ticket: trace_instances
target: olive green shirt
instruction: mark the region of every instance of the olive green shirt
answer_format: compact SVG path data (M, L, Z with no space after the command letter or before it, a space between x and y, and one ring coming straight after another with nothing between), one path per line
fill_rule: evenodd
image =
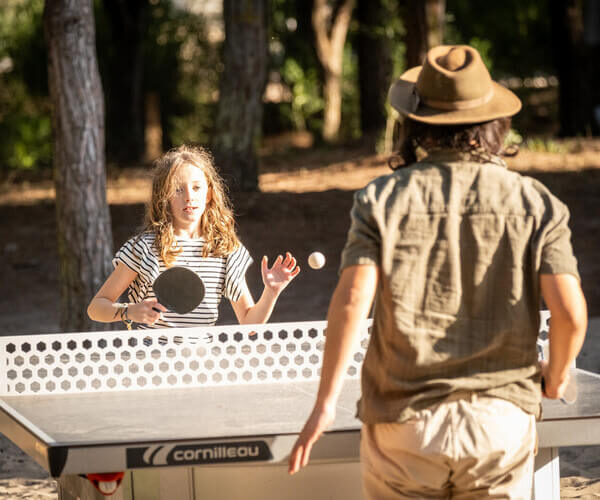
M487 163L471 162L463 153L439 152L423 161L376 179L355 195L351 225L340 268L364 264L378 266L380 272L371 339L362 370L362 396L358 405L358 417L366 423L401 421L459 391L473 391L511 401L527 412L539 416L541 395L536 343L539 327L540 290L539 275L569 273L579 278L570 240L568 209L538 181L508 170L502 160L494 157Z

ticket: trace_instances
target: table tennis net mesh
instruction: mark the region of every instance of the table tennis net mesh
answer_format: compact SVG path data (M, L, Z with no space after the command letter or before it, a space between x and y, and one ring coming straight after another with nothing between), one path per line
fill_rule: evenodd
M102 391L155 389L319 380L327 322L315 322L281 323L172 329L35 335L0 337L0 365L1 395L57 394ZM368 343L371 321L362 324L360 340L352 357L347 376L357 378Z
M0 395L58 394L103 391L156 389L302 381L317 381L320 375L327 322L309 322L203 327L196 328L31 335L0 337ZM368 320L361 325L360 341L351 359L346 375L357 379L368 344L372 321ZM542 311L538 349L540 355L546 350L549 315L548 311Z

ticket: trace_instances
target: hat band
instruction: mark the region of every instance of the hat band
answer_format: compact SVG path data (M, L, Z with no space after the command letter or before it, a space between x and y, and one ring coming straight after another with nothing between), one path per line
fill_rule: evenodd
M456 101L443 101L420 97L421 102L427 106L435 109L450 110L462 110L475 108L483 105L490 101L494 94L493 88L492 86L484 96L475 99Z

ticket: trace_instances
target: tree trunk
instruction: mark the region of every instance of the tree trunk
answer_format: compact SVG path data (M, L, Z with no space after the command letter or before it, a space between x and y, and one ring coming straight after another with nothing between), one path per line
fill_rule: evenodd
M261 137L263 106L262 98L266 84L268 55L267 46L266 0L224 0L223 14L225 21L224 69L221 79L215 138L213 147L217 164L230 187L235 190L254 191L258 189L258 166L257 149Z
M323 139L328 142L334 142L338 139L341 120L341 111L342 93L341 89L343 54L348 28L350 23L355 0L343 0L338 10L334 12L327 0L315 0L313 8L312 21L316 37L317 54L324 70L324 97L325 103L323 131Z
M162 145L163 141L160 106L160 95L156 92L147 92L145 100L146 117L145 124L145 161L149 163L160 157L163 153Z
M104 150L104 108L102 88L96 60L95 33L92 0L46 0L44 14L44 28L48 52L49 86L53 107L52 118L54 138L54 166L56 197L58 244L60 271L60 326L63 331L85 331L103 328L103 324L93 323L88 317L86 311L88 303L111 271L112 237L109 211L106 199L106 180Z
M110 23L112 42L115 46L111 63L113 67L107 76L111 78L107 83L107 105L107 119L109 134L109 151L121 162L137 162L143 160L145 149L143 75L144 71L143 38L147 23L146 19L149 5L148 0L104 0L103 4Z
M342 78L341 73L334 72L330 70L325 70L324 95L324 111L323 138L328 142L334 142L338 139L341 122L342 101L341 84Z
M357 13L360 25L358 37L358 59L361 126L363 134L374 147L377 136L386 126L386 103L388 90L391 80L392 65L390 45L384 30L386 16L391 14L384 6L381 0L358 0Z
M406 38L407 68L418 66L422 64L429 49L443 43L446 4L446 0L406 0L404 20L406 27Z

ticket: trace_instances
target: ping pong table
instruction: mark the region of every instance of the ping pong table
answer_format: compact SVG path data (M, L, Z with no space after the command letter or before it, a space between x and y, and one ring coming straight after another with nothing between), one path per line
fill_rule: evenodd
M354 417L359 391L360 366L368 343L370 321L366 321L338 403L336 420L314 448L310 466L294 477L287 476L287 457L313 405L318 385L327 322L307 322L142 331L97 332L0 337L0 430L58 480L60 499L103 498L81 474L128 471L113 498L307 498L361 498L359 455L360 422ZM600 376L577 369L579 399L573 406L545 400L542 419L538 424L540 450L536 459L535 499L559 499L558 447L600 444Z

